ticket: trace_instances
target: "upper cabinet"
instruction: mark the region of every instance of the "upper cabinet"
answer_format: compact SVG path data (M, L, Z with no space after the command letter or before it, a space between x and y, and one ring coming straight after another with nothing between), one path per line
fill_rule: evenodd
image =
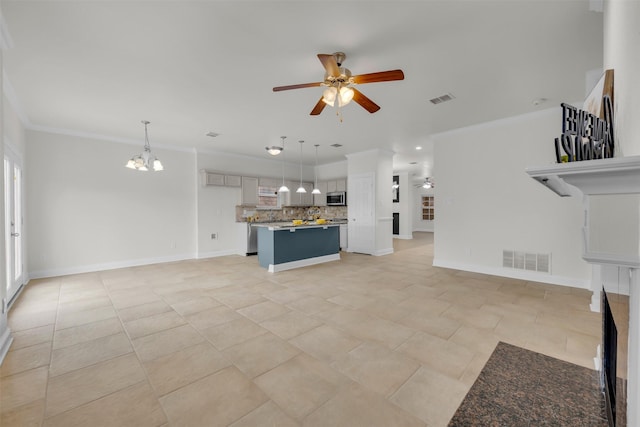
M313 195L313 205L316 206L326 206L326 194L328 190L327 189L327 182L325 181L319 181L318 184L318 189L320 190L321 194Z
M242 185L242 178L241 176L229 175L225 175L225 184L226 186L237 187L241 187Z
M347 184L347 180L345 179L338 179L336 180L331 180L327 181L327 192L335 192L346 191Z
M211 185L216 186L222 186L241 187L242 183L242 177L234 175L228 175L221 173L203 170L201 171L202 181L203 185L207 186Z
M244 175L241 179L242 185L242 204L248 206L256 206L258 203L258 178L252 177L244 177Z

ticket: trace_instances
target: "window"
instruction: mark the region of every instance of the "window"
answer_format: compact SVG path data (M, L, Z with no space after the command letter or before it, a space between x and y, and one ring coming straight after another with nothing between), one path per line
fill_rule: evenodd
M422 196L422 220L434 221L434 196Z
M263 207L278 208L278 200L277 191L275 187L260 186L258 188L258 206Z

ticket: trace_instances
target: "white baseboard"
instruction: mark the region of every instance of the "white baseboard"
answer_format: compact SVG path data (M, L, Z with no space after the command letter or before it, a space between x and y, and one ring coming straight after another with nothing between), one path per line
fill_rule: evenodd
M393 235L393 238L400 239L404 239L409 240L413 239L413 236L411 235Z
M434 232L434 231L433 227L429 228L417 228L413 229L413 232Z
M200 253L197 254L197 259L202 259L218 257L224 256L235 255L241 255L246 256L246 252L241 254L238 250L224 250L222 251L216 251Z
M391 248L381 249L375 251L372 255L377 256L382 256L392 254L394 253L394 250L392 246Z
M0 337L0 364L1 366L5 357L8 352L13 340L9 326L8 325Z
M284 263L278 264L269 264L268 271L271 273L293 269L308 266L314 265L327 262L340 260L340 253L322 256Z
M63 276L101 271L138 266L195 259L195 254L181 254L169 256L133 260L119 261L115 262L72 267L31 272L29 272L29 278L34 279Z
M544 273L535 272L524 270L509 269L505 268L474 265L454 262L434 258L433 266L472 272L490 275L506 277L528 281L531 281L556 285L573 287L591 290L591 283L589 279L580 279L569 277L551 275Z

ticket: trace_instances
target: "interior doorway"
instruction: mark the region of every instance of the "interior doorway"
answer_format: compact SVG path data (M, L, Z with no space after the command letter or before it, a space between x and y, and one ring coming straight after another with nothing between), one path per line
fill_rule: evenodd
M16 154L5 146L4 165L4 178L5 224L6 277L7 295L7 300L10 304L24 282L23 239L23 188L22 161Z

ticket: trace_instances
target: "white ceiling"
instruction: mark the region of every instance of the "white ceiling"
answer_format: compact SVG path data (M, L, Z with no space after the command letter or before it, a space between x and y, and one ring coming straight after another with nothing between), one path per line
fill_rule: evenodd
M430 134L525 113L584 98L586 72L602 66L602 13L589 11L589 0L429 1L116 1L3 1L1 8L14 46L4 52L5 74L32 128L54 128L143 142L143 119L148 120L151 145L180 146L266 157L265 145L279 145L281 135L286 135L289 149L299 140L306 140L304 162L313 165L313 144L319 144L319 163L328 163L344 159L345 154L379 147L395 151L394 168L423 177L430 174L433 161ZM308 115L322 93L320 87L273 93L274 86L321 81L325 72L316 54L345 51L345 65L354 75L401 68L406 80L362 85L358 88L383 108L372 115L355 103L342 108L343 123L328 106L320 116ZM457 98L435 107L428 100L449 92ZM537 106L531 102L538 97L549 100ZM209 130L221 134L215 138L204 136ZM344 145L337 149L328 146L335 143Z

